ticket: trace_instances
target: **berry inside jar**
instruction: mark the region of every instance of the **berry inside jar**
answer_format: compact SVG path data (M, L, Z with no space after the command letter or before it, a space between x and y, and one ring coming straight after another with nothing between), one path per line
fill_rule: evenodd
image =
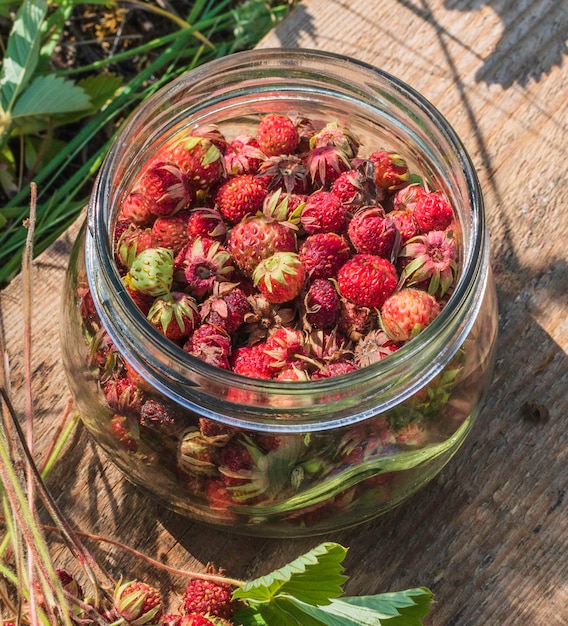
M414 156L408 159L402 146L370 140L337 119L286 111L253 115L240 122L206 124L158 138L146 154L139 155L139 167L120 197L111 234L113 257L123 288L151 327L192 359L254 381L276 381L286 385L344 378L387 359L413 341L442 313L457 285L463 255L461 225L450 198ZM131 477L180 511L201 520L259 534L314 534L351 525L390 509L435 475L464 438L485 386L490 339L479 342L494 311L487 309L449 362L402 403L350 425L346 423L332 429L287 432L241 428L182 407L152 386L117 348L100 319L86 282L77 283L83 335L89 344L88 366L95 379L103 410L84 417L87 426ZM246 407L251 393L235 387L226 393L231 401Z

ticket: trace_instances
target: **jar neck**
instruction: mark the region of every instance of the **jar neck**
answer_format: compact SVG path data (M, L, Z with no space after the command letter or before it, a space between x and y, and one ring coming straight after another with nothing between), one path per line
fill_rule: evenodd
M86 259L87 273L96 306L106 330L126 360L157 390L188 409L231 425L254 429L267 429L305 432L326 429L361 420L395 406L418 390L441 371L462 345L474 322L483 299L488 273L488 239L484 224L482 198L475 170L460 141L443 117L424 99L394 78L375 69L332 55L291 50L286 65L282 67L281 50L240 53L213 65L205 75L197 73L192 81L179 80L153 100L156 113L145 118L140 112L132 118L102 166L91 199L86 237ZM202 107L194 116L204 115L214 101L242 97L242 85L250 81L251 67L264 71L264 82L273 91L288 86L281 81L289 71L294 73L293 91L287 97L297 97L298 106L306 99L321 99L322 106L330 99L316 94L313 84L317 75L323 85L317 89L340 99L357 84L357 100L362 102L361 110L380 119L386 107L394 128L404 119L411 129L413 142L428 153L437 182L447 192L458 212L463 250L459 278L454 292L438 317L420 335L387 358L347 375L309 382L287 382L251 379L210 365L188 354L165 338L149 324L127 293L113 261L111 225L116 218L117 207L141 158L160 128L175 126L182 109ZM211 90L211 72L233 77L226 80L204 101L200 79ZM169 106L173 111L168 120L160 125L156 121ZM149 124L149 137L142 141L140 130ZM227 81L235 84L227 91Z

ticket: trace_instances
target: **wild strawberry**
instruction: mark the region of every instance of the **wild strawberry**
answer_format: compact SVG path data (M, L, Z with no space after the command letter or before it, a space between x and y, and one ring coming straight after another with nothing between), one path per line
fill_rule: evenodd
M299 142L299 134L293 121L287 115L273 114L269 114L262 118L257 128L257 141L262 152L269 157L284 154L290 154L294 153Z
M199 420L199 430L206 441L211 444L217 446L224 446L236 433L235 429L209 418L201 417Z
M299 295L305 281L305 269L298 254L293 252L276 252L270 257L261 261L254 270L253 275L254 284L265 297L272 303L282 303L292 300Z
M400 248L400 234L393 221L384 212L381 207L364 207L355 213L348 226L348 234L352 244L358 252L376 255L394 261Z
M177 141L166 153L167 160L177 165L187 176L191 186L197 189L206 189L216 184L225 178L224 160L223 155L217 144L208 137L193 134Z
M358 305L342 297L340 303L340 310L338 324L338 330L350 340L356 342L369 333L375 326L377 322L377 316L376 309Z
M103 391L107 404L113 411L120 414L137 415L141 408L143 400L143 392L126 376L121 376L117 378L111 378L103 384Z
M189 216L187 226L187 233L189 240L193 240L199 237L205 237L222 242L226 240L227 228L224 220L218 209L206 208L196 208L191 210Z
M82 588L75 579L70 573L63 569L56 569L56 574L65 592L76 598L81 599L83 596L83 592Z
M150 200L141 193L137 191L133 191L122 202L118 218L119 220L126 221L141 226L148 226L156 218L150 211Z
M129 269L137 255L141 252L150 248L160 247L160 244L151 229L144 229L132 224L130 224L121 234L116 241L115 250L115 258L120 268Z
M340 126L336 121L327 123L322 129L315 132L310 139L310 149L328 146L333 146L340 149L348 159L354 158L357 154L360 144L360 140L351 130L344 126Z
M344 360L324 365L313 373L311 377L312 380L319 380L338 376L350 373L358 369L357 365L351 361Z
M159 217L155 220L152 226L151 232L154 237L157 246L171 249L175 255L181 250L188 240L188 224L189 216L186 211L182 211L174 215Z
M275 380L293 382L297 382L301 381L305 382L310 380L310 376L304 367L302 367L300 363L295 362L290 365L286 366L277 372L274 377Z
M240 347L234 350L231 360L231 367L234 372L251 378L268 379L272 377L273 372L270 366L270 357L265 353L265 343L258 343L253 345Z
M157 247L146 249L139 253L133 261L127 274L124 279L127 286L135 290L155 297L165 294L170 289L173 278L173 254L171 250L166 248Z
M397 444L406 448L419 448L423 447L428 437L428 435L425 425L413 422L404 426L395 432L395 439Z
M223 369L230 369L229 361L232 351L231 338L224 329L219 326L208 324L202 324L197 328L183 347L184 351L207 363Z
M381 305L381 325L383 329L393 340L403 342L414 338L436 318L441 309L440 305L433 296L424 291L408 287L394 293Z
M416 203L421 197L427 193L427 190L422 186L416 183L412 183L397 190L393 197L393 206L394 210L408 211L412 212Z
M144 170L136 186L136 191L139 191L148 202L148 211L155 216L162 216L171 215L189 206L193 198L193 192L190 187L187 175L178 167L171 163L159 161L151 164Z
M220 186L216 193L215 200L219 210L226 220L234 224L238 222L248 215L252 215L261 210L263 205L264 200L268 192L266 185L259 179L253 175L249 174L245 174L232 177Z
M347 221L346 209L339 199L332 192L322 191L318 191L309 196L303 209L301 217L301 223L305 231L309 234L328 232L340 233L344 231Z
M452 231L439 231L435 230L411 239L401 249L399 258L403 265L400 279L402 284L409 286L416 285L428 280L428 293L443 297L453 284L457 272L456 249L456 242Z
M322 329L330 328L335 325L339 312L339 297L336 290L331 281L324 279L316 279L310 286L304 298L305 318L309 326Z
M377 189L372 179L368 176L364 174L360 167L342 172L334 181L330 190L343 204L354 207L373 204L382 199L382 194L377 194Z
M300 157L293 155L284 154L270 157L262 162L259 167L257 175L265 181L269 190L280 189L288 193L304 194L307 190L307 171Z
M376 255L364 254L356 254L340 268L337 279L340 294L347 298L357 305L380 308L388 296L392 294L396 288L398 281L396 269L389 261Z
M183 292L172 292L162 296L157 297L148 313L147 318L151 324L165 336L172 341L178 341L189 336L200 320L197 305L194 298Z
M125 284L125 289L134 303L144 316L147 316L152 305L154 301L154 297L150 295L137 290L133 289L127 284Z
M354 361L360 367L365 367L379 361L393 353L398 349L400 344L395 343L383 330L372 330L360 339L355 346L354 355Z
M181 469L189 474L206 475L215 475L218 473L217 468L217 456L219 448L208 442L198 430L188 430L183 435L181 439L178 451L178 464Z
M379 187L389 191L393 191L405 185L408 181L410 176L408 166L404 158L394 151L380 150L372 153L369 157L374 166L374 178L375 184Z
M184 619L182 615L170 614L164 614L161 619L160 626L183 626L182 621Z
M118 585L113 593L114 607L119 616L128 623L149 626L158 626L163 612L163 605L161 595L157 589L143 582L133 580Z
M214 294L204 301L200 308L200 316L202 323L215 325L225 330L227 333L232 334L242 326L246 315L252 312L252 307L245 293L237 287L232 289L226 293Z
M179 626L217 626L217 622L213 621L202 615L190 615L183 617Z
M248 297L249 302L252 307L252 312L245 315L245 324L242 329L243 333L247 335L248 339L247 343L251 344L266 339L272 330L281 326L290 326L293 322L297 314L296 307L292 305L288 306L271 303L264 295L257 292Z
M207 615L230 619L234 612L234 604L232 598L232 587L227 583L210 581L196 578L190 580L186 586L183 598L183 604L186 615Z
M246 217L231 229L227 242L227 248L237 266L245 276L251 276L259 263L277 252L294 252L296 248L296 237L293 229L290 224L280 222L267 215Z
M430 191L420 195L414 204L413 215L423 233L433 230L444 230L451 224L453 217L453 211L451 206L441 192Z
M257 140L249 135L243 134L238 136L230 142L224 155L225 167L229 175L250 174L256 174L262 161L266 158L266 155L261 151Z
M302 331L282 327L275 330L267 339L264 349L270 360L270 366L274 371L282 368L292 363L300 357L306 355L305 342L305 337Z
M351 254L348 244L344 238L336 233L331 232L329 233L318 233L308 236L304 241L299 251L300 259L304 265L310 280L333 278L337 275L339 268L350 258Z
M217 241L202 237L197 237L184 248L176 258L176 278L180 279L180 270L183 270L183 280L187 285L187 290L198 299L211 292L216 281L225 281L230 279L234 271L234 267L231 263L231 257L228 251Z
M140 425L158 431L162 431L167 434L172 435L178 433L178 417L176 408L171 404L161 400L149 399L143 404L140 412L139 421Z
M328 188L342 173L351 169L351 163L345 152L339 148L331 145L316 147L310 150L305 157L305 166L309 174L313 187L323 187Z
M393 210L388 213L388 217L393 221L401 236L401 243L403 244L410 239L420 234L420 228L411 211L405 210Z

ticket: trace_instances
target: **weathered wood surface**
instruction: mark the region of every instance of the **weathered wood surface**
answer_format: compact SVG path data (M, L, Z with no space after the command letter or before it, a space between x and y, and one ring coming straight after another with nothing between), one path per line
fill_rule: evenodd
M347 54L390 71L423 93L445 114L464 141L476 165L484 189L501 313L497 369L487 404L468 441L442 474L408 503L373 523L327 537L350 547L347 564L351 578L347 590L351 594L373 593L427 584L438 599L427 622L433 625L496 625L532 624L552 626L568 623L567 421L568 407L568 268L567 264L568 148L568 14L565 3L553 0L307 0L264 42L262 46L302 46ZM202 568L213 559L235 577L253 577L280 565L318 543L321 539L263 540L233 536L197 525L170 513L126 483L80 428L49 481L58 502L76 528L120 540L173 566ZM33 386L38 423L38 457L51 438L68 395L58 352L58 325L60 292L73 232L69 233L38 259L35 271ZM21 284L17 279L0 294L1 322L9 354L14 400L20 410L24 408ZM103 544L97 548L111 570L144 577L150 567ZM535 401L549 410L549 422L536 424L526 419L524 406ZM163 589L181 580L162 575Z

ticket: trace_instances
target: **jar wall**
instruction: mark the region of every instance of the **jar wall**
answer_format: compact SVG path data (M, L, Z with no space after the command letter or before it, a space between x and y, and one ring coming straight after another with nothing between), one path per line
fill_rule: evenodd
M497 302L489 265L481 197L474 171L458 139L437 112L419 96L393 78L335 56L291 52L292 61L283 63L278 51L238 55L172 84L134 115L105 162L94 191L87 222L73 250L65 292L62 333L64 361L72 391L88 430L129 480L158 497L170 508L201 521L243 533L267 536L295 536L317 534L348 527L380 515L414 493L436 475L463 443L479 412L491 377L497 328ZM347 123L361 138L364 151L379 145L402 151L412 168L449 198L456 211L456 236L460 242L459 277L454 291L439 317L417 337L391 356L359 371L325 381L289 383L248 379L202 363L168 342L150 325L131 302L113 260L112 240L119 206L145 160L179 134L211 122L232 137L252 127L259 114L287 111Z

